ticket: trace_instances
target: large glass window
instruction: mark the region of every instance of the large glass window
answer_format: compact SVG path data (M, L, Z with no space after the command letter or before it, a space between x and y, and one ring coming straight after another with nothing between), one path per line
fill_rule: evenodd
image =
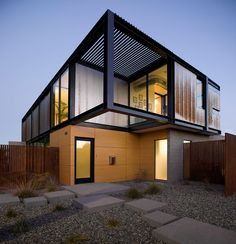
M54 126L59 124L59 80L58 80L54 83L53 88L53 124Z
M51 93L47 94L41 102L40 105L40 133L42 133L50 129L50 94Z
M33 110L32 115L32 138L36 137L37 135L38 137L39 131L39 120L38 122L39 118L39 108L38 106Z
M25 138L26 140L30 140L31 138L31 113L26 119L26 134Z
M60 88L60 122L66 121L68 118L68 99L69 83L68 74L69 76L68 68L63 74L61 77Z
M139 79L134 81L131 83L130 84L130 105L131 107L143 110L146 110L147 99L146 94L146 76L144 76Z
M128 83L126 81L119 79L115 77L114 80L114 101L115 103L124 105L128 106Z
M75 115L78 115L91 109L103 103L103 73L85 66L77 64L76 67L76 74L75 95Z
M154 113L163 115L167 115L167 65L165 65L160 68L148 74L148 111Z

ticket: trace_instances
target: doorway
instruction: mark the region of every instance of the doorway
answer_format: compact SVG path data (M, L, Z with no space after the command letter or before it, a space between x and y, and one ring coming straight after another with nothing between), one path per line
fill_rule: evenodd
M167 143L167 139L164 139L160 140L156 140L155 143L155 179L160 180L167 180Z
M94 139L92 138L86 138L76 137L75 140L75 184L82 183L93 182L94 180Z

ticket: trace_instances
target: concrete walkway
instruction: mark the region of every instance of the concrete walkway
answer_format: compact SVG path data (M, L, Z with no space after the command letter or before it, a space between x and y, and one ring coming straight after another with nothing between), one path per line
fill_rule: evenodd
M200 222L190 218L185 217L169 224L163 226L153 231L153 237L161 240L168 244L208 244L212 243L217 244L236 244L236 232L225 229L209 224Z
M109 194L122 192L127 191L130 187L119 184L111 183L84 183L86 184L81 184L70 186L63 186L64 189L73 192L77 197L82 196L94 195L103 194Z

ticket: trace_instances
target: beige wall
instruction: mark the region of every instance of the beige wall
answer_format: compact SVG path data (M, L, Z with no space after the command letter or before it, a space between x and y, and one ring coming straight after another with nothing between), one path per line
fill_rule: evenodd
M141 155L140 160L140 167L142 174L142 178L150 180L153 180L154 178L154 169L155 167L154 162L155 164L154 155L155 152L154 147L154 141L160 139L167 139L168 135L167 131L165 130L161 130L163 131L156 131L140 134L140 151Z
M154 141L161 139L168 139L167 172L168 181L172 182L182 180L183 178L183 141L186 140L196 141L205 140L209 140L211 137L180 131L174 130L161 130L143 133L138 134L118 131L85 127L73 126L68 126L50 134L50 145L60 147L60 179L61 183L72 185L74 184L74 149L75 137L84 137L95 138L94 167L94 178L95 182L111 182L138 179L154 180L155 162L155 156ZM109 165L109 156L116 156L116 165ZM217 137L212 137L214 140Z
M66 184L74 185L74 143L75 137L84 137L95 138L94 167L94 177L95 182L108 182L128 180L139 178L140 172L140 148L139 135L125 132L92 128L75 126L68 126L60 130L54 132L50 134L50 146L58 146L60 149L60 182ZM116 156L116 165L109 165L109 156Z

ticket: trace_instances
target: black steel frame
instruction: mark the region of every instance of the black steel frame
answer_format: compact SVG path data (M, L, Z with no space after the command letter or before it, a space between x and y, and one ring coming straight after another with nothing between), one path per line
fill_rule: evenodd
M56 74L25 115L22 120L22 124L35 108L49 92L50 94L50 129L46 132L28 141L29 142L35 141L49 133L70 124L78 124L108 111L144 118L149 121L134 125L129 125L128 131L132 131L140 129L150 124L157 124L162 125L167 123L172 124L181 124L186 127L202 130L202 127L183 121L175 120L175 103L174 62L177 62L201 78L204 82L205 112L205 121L204 132L215 133L221 133L217 130L208 129L208 108L207 104L208 84L213 85L216 89L220 90L219 85L212 81L205 75L182 59L160 44L109 10L107 10L81 43ZM121 78L129 83L165 64L167 64L168 94L168 116L164 116L118 104L114 102L114 77ZM158 60L142 68L128 78L120 74L114 73L114 29L117 28L130 37L157 53L161 56ZM95 69L104 72L104 98L103 103L82 114L75 116L75 64L78 63ZM69 68L69 101L68 120L56 126L52 126L52 89L53 85L60 77L67 68ZM88 63L80 59L99 37L104 34L104 68ZM31 136L32 134L32 123L31 125ZM114 125L109 128L114 129ZM148 98L148 90L147 95Z

